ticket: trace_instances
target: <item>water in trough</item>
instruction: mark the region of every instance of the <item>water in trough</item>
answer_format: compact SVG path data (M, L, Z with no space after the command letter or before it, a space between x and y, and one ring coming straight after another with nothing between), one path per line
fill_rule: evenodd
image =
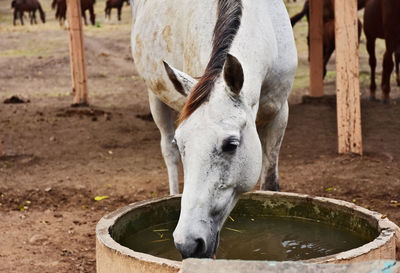
M356 248L369 242L372 238L364 238L360 234L316 221L302 218L274 216L259 216L238 215L228 218L221 232L221 239L216 258L223 259L262 260L289 261L303 260L325 256ZM175 247L173 241L172 233L176 225L177 220L151 226L133 233L126 233L118 242L123 245L136 251L150 254L156 256L176 260L181 260L181 256Z

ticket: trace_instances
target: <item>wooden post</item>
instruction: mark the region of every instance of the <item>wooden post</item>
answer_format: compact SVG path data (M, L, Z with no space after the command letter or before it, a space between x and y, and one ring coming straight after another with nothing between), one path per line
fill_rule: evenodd
M310 25L309 23L310 31L310 43L309 47L310 67L310 96L315 97L320 97L324 95L323 90L323 2L325 1L319 0L310 0Z
M360 100L359 74L358 51L358 33L357 0L335 0L335 32L336 54L336 83L337 105L338 139L338 147L339 153L354 153L362 155L362 142L361 123Z
M83 35L82 29L81 8L80 0L67 0L67 15L69 28L70 48L70 56L71 70L73 90L74 95L73 102L73 106L83 106L88 105L88 99L87 78L85 56L84 52Z

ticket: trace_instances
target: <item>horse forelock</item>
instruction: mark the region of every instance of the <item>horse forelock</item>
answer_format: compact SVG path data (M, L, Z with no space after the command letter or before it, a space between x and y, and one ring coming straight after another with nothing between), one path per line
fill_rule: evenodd
M184 106L179 118L179 122L181 122L188 118L198 107L206 101L209 96L217 78L218 78L221 73L230 48L241 24L242 10L242 0L218 0L217 14L217 18L213 33L213 45L210 59L202 76L191 92Z

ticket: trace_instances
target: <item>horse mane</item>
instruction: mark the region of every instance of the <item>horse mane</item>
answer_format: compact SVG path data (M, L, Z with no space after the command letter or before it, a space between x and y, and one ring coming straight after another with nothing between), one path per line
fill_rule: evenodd
M199 106L207 100L216 80L221 73L230 48L239 28L241 23L242 11L242 0L218 0L217 14L217 18L213 33L213 45L210 59L203 74L200 78L198 82L194 87L185 104L179 118L179 122L181 122L188 118Z

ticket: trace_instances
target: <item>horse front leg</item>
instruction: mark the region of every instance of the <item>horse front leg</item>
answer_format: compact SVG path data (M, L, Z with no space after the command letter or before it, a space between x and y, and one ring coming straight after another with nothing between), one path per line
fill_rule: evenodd
M89 9L90 19L92 25L95 25L95 15L93 6L92 5Z
M23 16L23 11L21 11L19 12L19 16L21 24L22 25L24 25L23 17L24 15Z
M61 20L63 26L66 27L66 9L64 9L62 14L61 18L62 22Z
M263 190L280 191L279 180L278 164L279 158L279 154L281 145L286 128L288 119L288 104L289 103L285 102L281 109L272 121L264 125L258 127L259 136L261 141L263 154L262 169L260 180L261 182L260 189Z
M177 147L173 142L175 132L175 128L174 124L176 116L174 110L173 110L157 98L151 90L149 90L149 99L151 112L154 120L160 132L161 136L161 146L162 154L168 171L170 194L173 195L179 193L178 178L178 174L179 160L180 156Z
M106 5L105 12L105 18L107 21L108 8Z
M386 50L384 55L383 56L383 60L382 81L382 85L381 83L383 93L382 102L384 104L388 104L390 101L390 75L392 74L394 66L393 59L393 52L390 48L386 47Z
M323 78L324 80L327 73L327 65L332 54L335 49L335 33L334 22L335 21L331 20L329 21L324 23L323 26Z
M87 26L88 25L87 22L85 11L82 10L82 16L84 20L84 24Z
M111 16L112 8L109 8L107 12L108 20L110 21L111 20Z
M398 86L400 86L400 74L399 70L400 56L400 48L398 48L395 53L395 59L396 75L396 81Z
M370 95L368 99L371 101L376 101L376 86L375 77L376 65L375 46L375 42L376 38L367 36L366 38L367 42L367 49L369 56L369 63L371 71L370 88Z
M33 11L32 14L32 19L34 24L37 24L36 13L36 11Z
M333 53L335 49L335 44L332 45L334 46L330 45L328 46L330 47L324 48L323 55L323 79L325 79L327 72L327 66L331 56Z
M15 26L16 25L17 15L17 11L18 10L14 9L13 20L13 25Z
M121 21L121 12L122 6L120 7L118 7L118 21Z

